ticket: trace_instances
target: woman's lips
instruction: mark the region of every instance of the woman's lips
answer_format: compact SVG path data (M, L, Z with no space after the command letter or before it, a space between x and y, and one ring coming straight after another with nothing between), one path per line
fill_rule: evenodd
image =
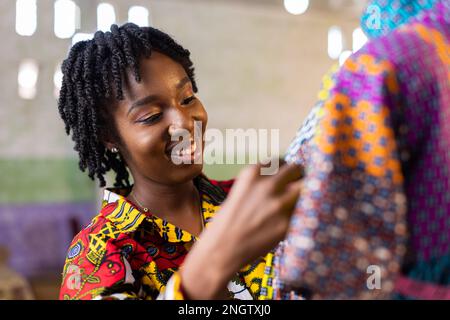
M169 144L167 150L166 148L166 153L170 159L174 160L178 163L193 163L195 158L198 156L198 152L195 152L198 150L196 141L191 140L191 144L186 148L181 148L174 151L174 149L180 142L171 143Z

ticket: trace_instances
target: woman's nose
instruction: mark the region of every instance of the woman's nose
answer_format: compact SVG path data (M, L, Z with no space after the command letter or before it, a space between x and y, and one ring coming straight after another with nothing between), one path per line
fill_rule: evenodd
M169 127L168 131L171 136L183 134L182 131L186 131L190 134L192 134L193 129L194 125L194 119L191 118L188 112L183 112L183 110L173 110L172 113L172 121Z
M176 126L177 125L170 125L169 128L168 132L171 138L172 137L176 137L178 138L182 136L183 138L184 139L191 140L191 133L188 129Z

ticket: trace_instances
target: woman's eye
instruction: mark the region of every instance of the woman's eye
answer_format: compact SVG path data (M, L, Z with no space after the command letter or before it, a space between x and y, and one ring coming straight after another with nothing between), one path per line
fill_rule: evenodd
M192 96L188 98L183 100L182 103L182 105L186 105L189 104L197 98L194 96Z
M159 114L155 114L143 119L139 120L138 122L147 124L151 124L159 120L162 115L162 113L157 113Z

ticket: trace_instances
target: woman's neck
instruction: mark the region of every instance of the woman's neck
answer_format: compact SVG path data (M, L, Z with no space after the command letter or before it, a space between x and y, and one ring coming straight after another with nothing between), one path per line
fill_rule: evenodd
M175 185L165 185L146 179L138 179L135 183L132 191L128 197L133 202L141 206L141 209L148 208L149 212L163 219L170 220L177 220L185 216L191 216L197 212L199 208L199 194L193 180L188 181L184 183Z

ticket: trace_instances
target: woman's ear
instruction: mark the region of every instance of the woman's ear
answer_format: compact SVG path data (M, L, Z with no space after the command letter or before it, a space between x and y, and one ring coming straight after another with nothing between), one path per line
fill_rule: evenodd
M109 142L104 142L105 147L110 151L114 153L117 153L118 152L118 148L115 143Z
M116 140L111 132L111 130L102 130L102 131L100 134L100 139L107 150L111 151L111 152L115 153L118 151L114 152L113 149L118 150L117 138Z

